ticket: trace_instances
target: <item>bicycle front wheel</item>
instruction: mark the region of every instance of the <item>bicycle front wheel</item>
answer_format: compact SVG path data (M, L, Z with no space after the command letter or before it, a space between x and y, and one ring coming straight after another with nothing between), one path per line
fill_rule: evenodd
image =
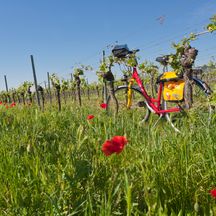
M117 88L114 92L114 97L109 96L107 102L107 112L110 116L133 115L136 119L136 120L144 122L148 120L150 115L150 111L147 107L146 105L146 101L141 91L135 87L131 87L131 103L132 104L128 105L128 99L129 101L128 94L128 87L126 86L122 86Z

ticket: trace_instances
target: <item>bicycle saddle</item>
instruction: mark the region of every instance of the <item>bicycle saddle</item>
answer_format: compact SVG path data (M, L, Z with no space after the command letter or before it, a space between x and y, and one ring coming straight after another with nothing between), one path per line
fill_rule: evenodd
M166 56L157 57L156 60L158 62L165 66L168 64L169 56L170 55L164 55Z

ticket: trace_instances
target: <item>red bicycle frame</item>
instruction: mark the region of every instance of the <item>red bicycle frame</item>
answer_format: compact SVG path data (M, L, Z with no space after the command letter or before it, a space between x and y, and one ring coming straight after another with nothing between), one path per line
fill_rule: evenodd
M140 78L136 68L135 66L133 69L132 79L135 79L137 83L140 88L142 93L146 100L148 108L153 112L160 115L162 114L162 115L166 113L175 112L180 112L181 109L179 107L175 107L168 109L161 109L161 100L162 96L163 84L164 83L160 82L158 94L157 98L153 98L149 96L144 87L141 79Z

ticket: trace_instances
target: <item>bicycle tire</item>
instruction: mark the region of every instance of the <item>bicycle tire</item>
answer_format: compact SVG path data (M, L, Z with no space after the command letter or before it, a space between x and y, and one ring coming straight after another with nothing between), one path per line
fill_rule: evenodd
M108 115L113 116L117 116L125 115L128 113L135 113L138 118L137 120L140 121L145 122L149 119L151 111L147 108L146 101L142 93L139 89L135 87L131 87L132 93L132 104L129 109L127 106L127 97L128 87L126 86L119 86L114 92L115 98L112 98L110 95L107 100L107 111Z

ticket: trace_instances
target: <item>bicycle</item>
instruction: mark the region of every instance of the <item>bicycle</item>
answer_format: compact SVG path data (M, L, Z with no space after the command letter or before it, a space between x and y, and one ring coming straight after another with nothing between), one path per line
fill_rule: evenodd
M164 69L164 73L160 76L158 78L157 82L159 86L156 98L151 97L146 90L140 77L138 73L137 66L137 59L136 64L133 68L131 77L129 78L128 85L119 86L115 89L114 94L115 98L114 99L110 96L108 97L107 102L107 112L116 115L127 110L138 111L142 116L141 122L145 122L148 121L151 113L157 114L159 118L154 125L156 125L161 118L165 117L168 122L169 122L176 132L181 132L176 126L174 122L176 119L172 114L180 113L184 114L184 108L181 104L184 100L183 94L184 80L181 78L179 78L176 72L166 72ZM130 51L127 47L127 45L116 45L112 51L114 56L118 58L126 58L136 54L139 50L134 50ZM199 79L194 77L193 79L193 83L196 88L197 89L193 91L199 96L202 92L206 100L206 96L210 95L212 91L208 85L203 81ZM167 56L163 56L156 59L159 62L164 65L165 70L167 65ZM181 89L176 97L175 85ZM171 98L167 95L169 91L174 92L171 96ZM138 86L134 86L135 81ZM168 88L167 92L164 91Z

